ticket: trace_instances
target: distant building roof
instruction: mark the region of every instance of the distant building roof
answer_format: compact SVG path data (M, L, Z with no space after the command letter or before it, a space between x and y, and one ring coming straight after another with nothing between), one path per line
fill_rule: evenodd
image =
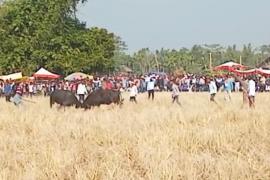
M129 73L133 72L133 70L125 65L121 65L119 69L119 71Z

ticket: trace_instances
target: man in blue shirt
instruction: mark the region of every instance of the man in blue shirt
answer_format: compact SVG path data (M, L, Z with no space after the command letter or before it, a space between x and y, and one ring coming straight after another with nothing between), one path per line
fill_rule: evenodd
M230 78L227 78L227 76L224 82L224 89L226 93L225 98L225 100L227 100L231 101L231 93L233 89L233 83Z
M12 88L11 84L7 81L4 86L4 92L6 99L7 103L8 102L10 101L10 97L12 93Z

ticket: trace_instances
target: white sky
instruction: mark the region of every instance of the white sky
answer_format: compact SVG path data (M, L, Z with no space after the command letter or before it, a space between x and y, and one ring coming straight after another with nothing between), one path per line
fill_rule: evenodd
M78 15L81 20L87 22L88 27L94 26L103 27L120 36L127 44L130 52L146 47L150 47L151 49L172 48L190 47L195 44L208 44L217 43L225 46L234 44L241 45L251 43L255 46L266 44L270 44L270 13L269 9L270 5L270 0L89 0L86 4L82 5L79 9Z

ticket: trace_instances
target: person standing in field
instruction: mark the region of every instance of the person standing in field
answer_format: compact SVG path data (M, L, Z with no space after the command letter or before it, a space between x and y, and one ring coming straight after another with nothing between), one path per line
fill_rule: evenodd
M30 82L29 86L28 84L28 89L30 97L31 99L34 93L34 87L33 82Z
M77 90L77 95L79 96L79 100L82 104L85 98L86 93L87 95L87 89L85 84L81 81L80 82L78 85Z
M237 82L238 81L240 83L242 91L243 103L241 107L242 108L244 108L248 102L249 101L248 98L248 81L247 83L245 79L242 79L236 75L233 75Z
M212 102L216 103L215 98L217 92L217 88L216 83L213 78L210 78L209 86L210 100Z
M11 99L11 103L12 102L17 106L21 104L22 103L22 99L23 91L22 83L18 84L16 86L15 92L15 96Z
M248 91L249 107L251 108L255 108L255 98L256 88L256 84L252 77L249 78L248 87Z
M4 86L4 94L6 98L5 97L7 103L8 101L9 103L10 99L12 92L12 87L9 81L7 81Z
M235 81L235 92L239 92L240 90L240 82L239 81Z
M225 81L224 82L224 89L226 94L225 95L225 99L224 97L225 101L229 100L227 101L231 101L231 93L233 89L233 85L232 81L228 78L226 77Z
M172 86L172 99L173 99L172 103L176 102L180 107L181 105L181 103L179 101L179 95L180 93L178 84L174 79Z
M137 105L136 95L137 97L138 91L137 83L133 82L132 85L132 87L130 89L130 100L131 102L135 102Z
M148 98L149 100L150 98L151 96L153 101L154 99L154 92L155 82L153 78L150 78L150 80L147 84Z

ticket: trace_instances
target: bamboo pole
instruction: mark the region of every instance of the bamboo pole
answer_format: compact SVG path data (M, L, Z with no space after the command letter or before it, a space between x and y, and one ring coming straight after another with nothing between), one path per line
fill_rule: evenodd
M242 56L240 54L240 65L242 65Z
M212 53L209 53L209 68L212 73Z

